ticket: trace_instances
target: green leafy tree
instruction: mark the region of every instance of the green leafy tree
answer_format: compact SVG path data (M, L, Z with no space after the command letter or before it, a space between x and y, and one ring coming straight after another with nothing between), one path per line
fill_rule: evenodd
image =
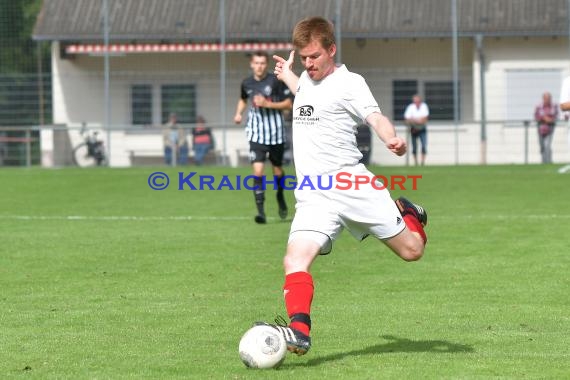
M23 73L36 72L37 68L37 44L32 40L31 36L37 15L41 8L41 0L0 0L0 73ZM43 52L42 56L45 59L47 55Z
M0 0L0 126L11 127L36 125L42 122L47 123L51 122L51 108L50 51L49 44L33 41L31 37L37 16L41 10L42 0ZM23 144L8 142L1 147L6 157L2 160L3 164L21 164L23 155ZM13 137L24 137L24 132L11 129L0 130L0 136ZM32 148L37 154L39 147L36 139ZM43 73L38 72L40 60L43 68ZM33 137L37 137L37 133L33 133Z

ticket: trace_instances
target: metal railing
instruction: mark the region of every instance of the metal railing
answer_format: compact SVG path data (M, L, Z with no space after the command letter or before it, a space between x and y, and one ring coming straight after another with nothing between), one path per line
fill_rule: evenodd
M16 128L0 127L0 166L24 166L28 167L34 165L40 164L40 154L39 135L36 128L30 127L20 127Z
M0 127L0 166L30 166L57 167L78 165L74 156L79 146L86 144L86 134L80 134L85 127L90 134L103 143L106 159L105 164L114 167L145 165L172 165L165 162L162 127L141 127L129 125L122 125L106 130L100 125L51 125L20 127ZM541 162L536 122L529 120L486 120L486 141L481 140L481 125L479 121L464 122L457 125L451 122L441 122L431 121L428 125L428 154L427 165L479 164L529 164ZM246 158L249 148L242 125L225 126L209 124L217 144L209 156L208 165L236 166L248 164ZM570 163L570 129L565 121L559 121L555 129L552 146L554 163ZM388 152L378 138L373 134L371 144L371 163L383 165L409 165L413 163L409 154L402 158L395 157ZM409 131L401 122L396 122L396 129L398 134L410 140ZM192 164L191 125L182 125L187 132L189 149L189 164ZM218 144L225 138L228 143L225 147ZM110 145L113 151L107 150Z

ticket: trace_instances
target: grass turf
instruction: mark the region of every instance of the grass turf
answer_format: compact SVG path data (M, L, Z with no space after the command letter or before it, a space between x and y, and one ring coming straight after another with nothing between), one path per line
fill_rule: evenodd
M155 169L0 169L0 326L0 378L264 378L365 379L388 378L570 378L570 326L568 226L570 222L569 176L557 174L555 166L474 166L403 168L371 168L378 175L422 175L417 190L392 190L393 198L403 194L429 210L428 247L423 260L406 264L373 239L358 243L345 231L330 254L314 263L313 348L304 358L290 355L279 370L247 370L237 356L237 345L241 335L255 320L269 320L284 312L281 289L283 278L281 263L290 223L278 221L273 191L267 192L268 225L255 225L253 197L249 190L197 191L176 189L177 169L159 168L171 177L171 186L163 191L151 191L146 180ZM249 168L183 168L213 177L249 175ZM294 194L286 193L292 211Z

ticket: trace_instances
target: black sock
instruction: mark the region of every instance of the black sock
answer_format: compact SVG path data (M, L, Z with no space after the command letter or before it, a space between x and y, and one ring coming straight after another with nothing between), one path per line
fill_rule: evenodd
M284 190L283 183L282 183L284 176L284 172L283 174L279 176L275 176L275 180L277 181L277 191L276 196L278 203L280 209L286 209L287 207L285 201L284 194Z
M254 181L254 185L256 188L254 191L255 202L257 207L258 213L260 215L264 215L264 203L265 199L263 185L263 181L262 177L255 177Z

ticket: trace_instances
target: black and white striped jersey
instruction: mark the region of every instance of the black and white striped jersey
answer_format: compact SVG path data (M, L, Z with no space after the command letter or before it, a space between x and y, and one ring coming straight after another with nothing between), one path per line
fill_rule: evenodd
M283 115L281 110L257 107L254 106L252 100L254 95L260 94L273 102L279 102L293 96L287 86L282 82L272 73L268 73L262 80L256 80L253 75L247 78L242 82L241 89L241 98L249 104L247 116L246 129L247 137L249 141L265 145L272 145L283 144L286 140Z

